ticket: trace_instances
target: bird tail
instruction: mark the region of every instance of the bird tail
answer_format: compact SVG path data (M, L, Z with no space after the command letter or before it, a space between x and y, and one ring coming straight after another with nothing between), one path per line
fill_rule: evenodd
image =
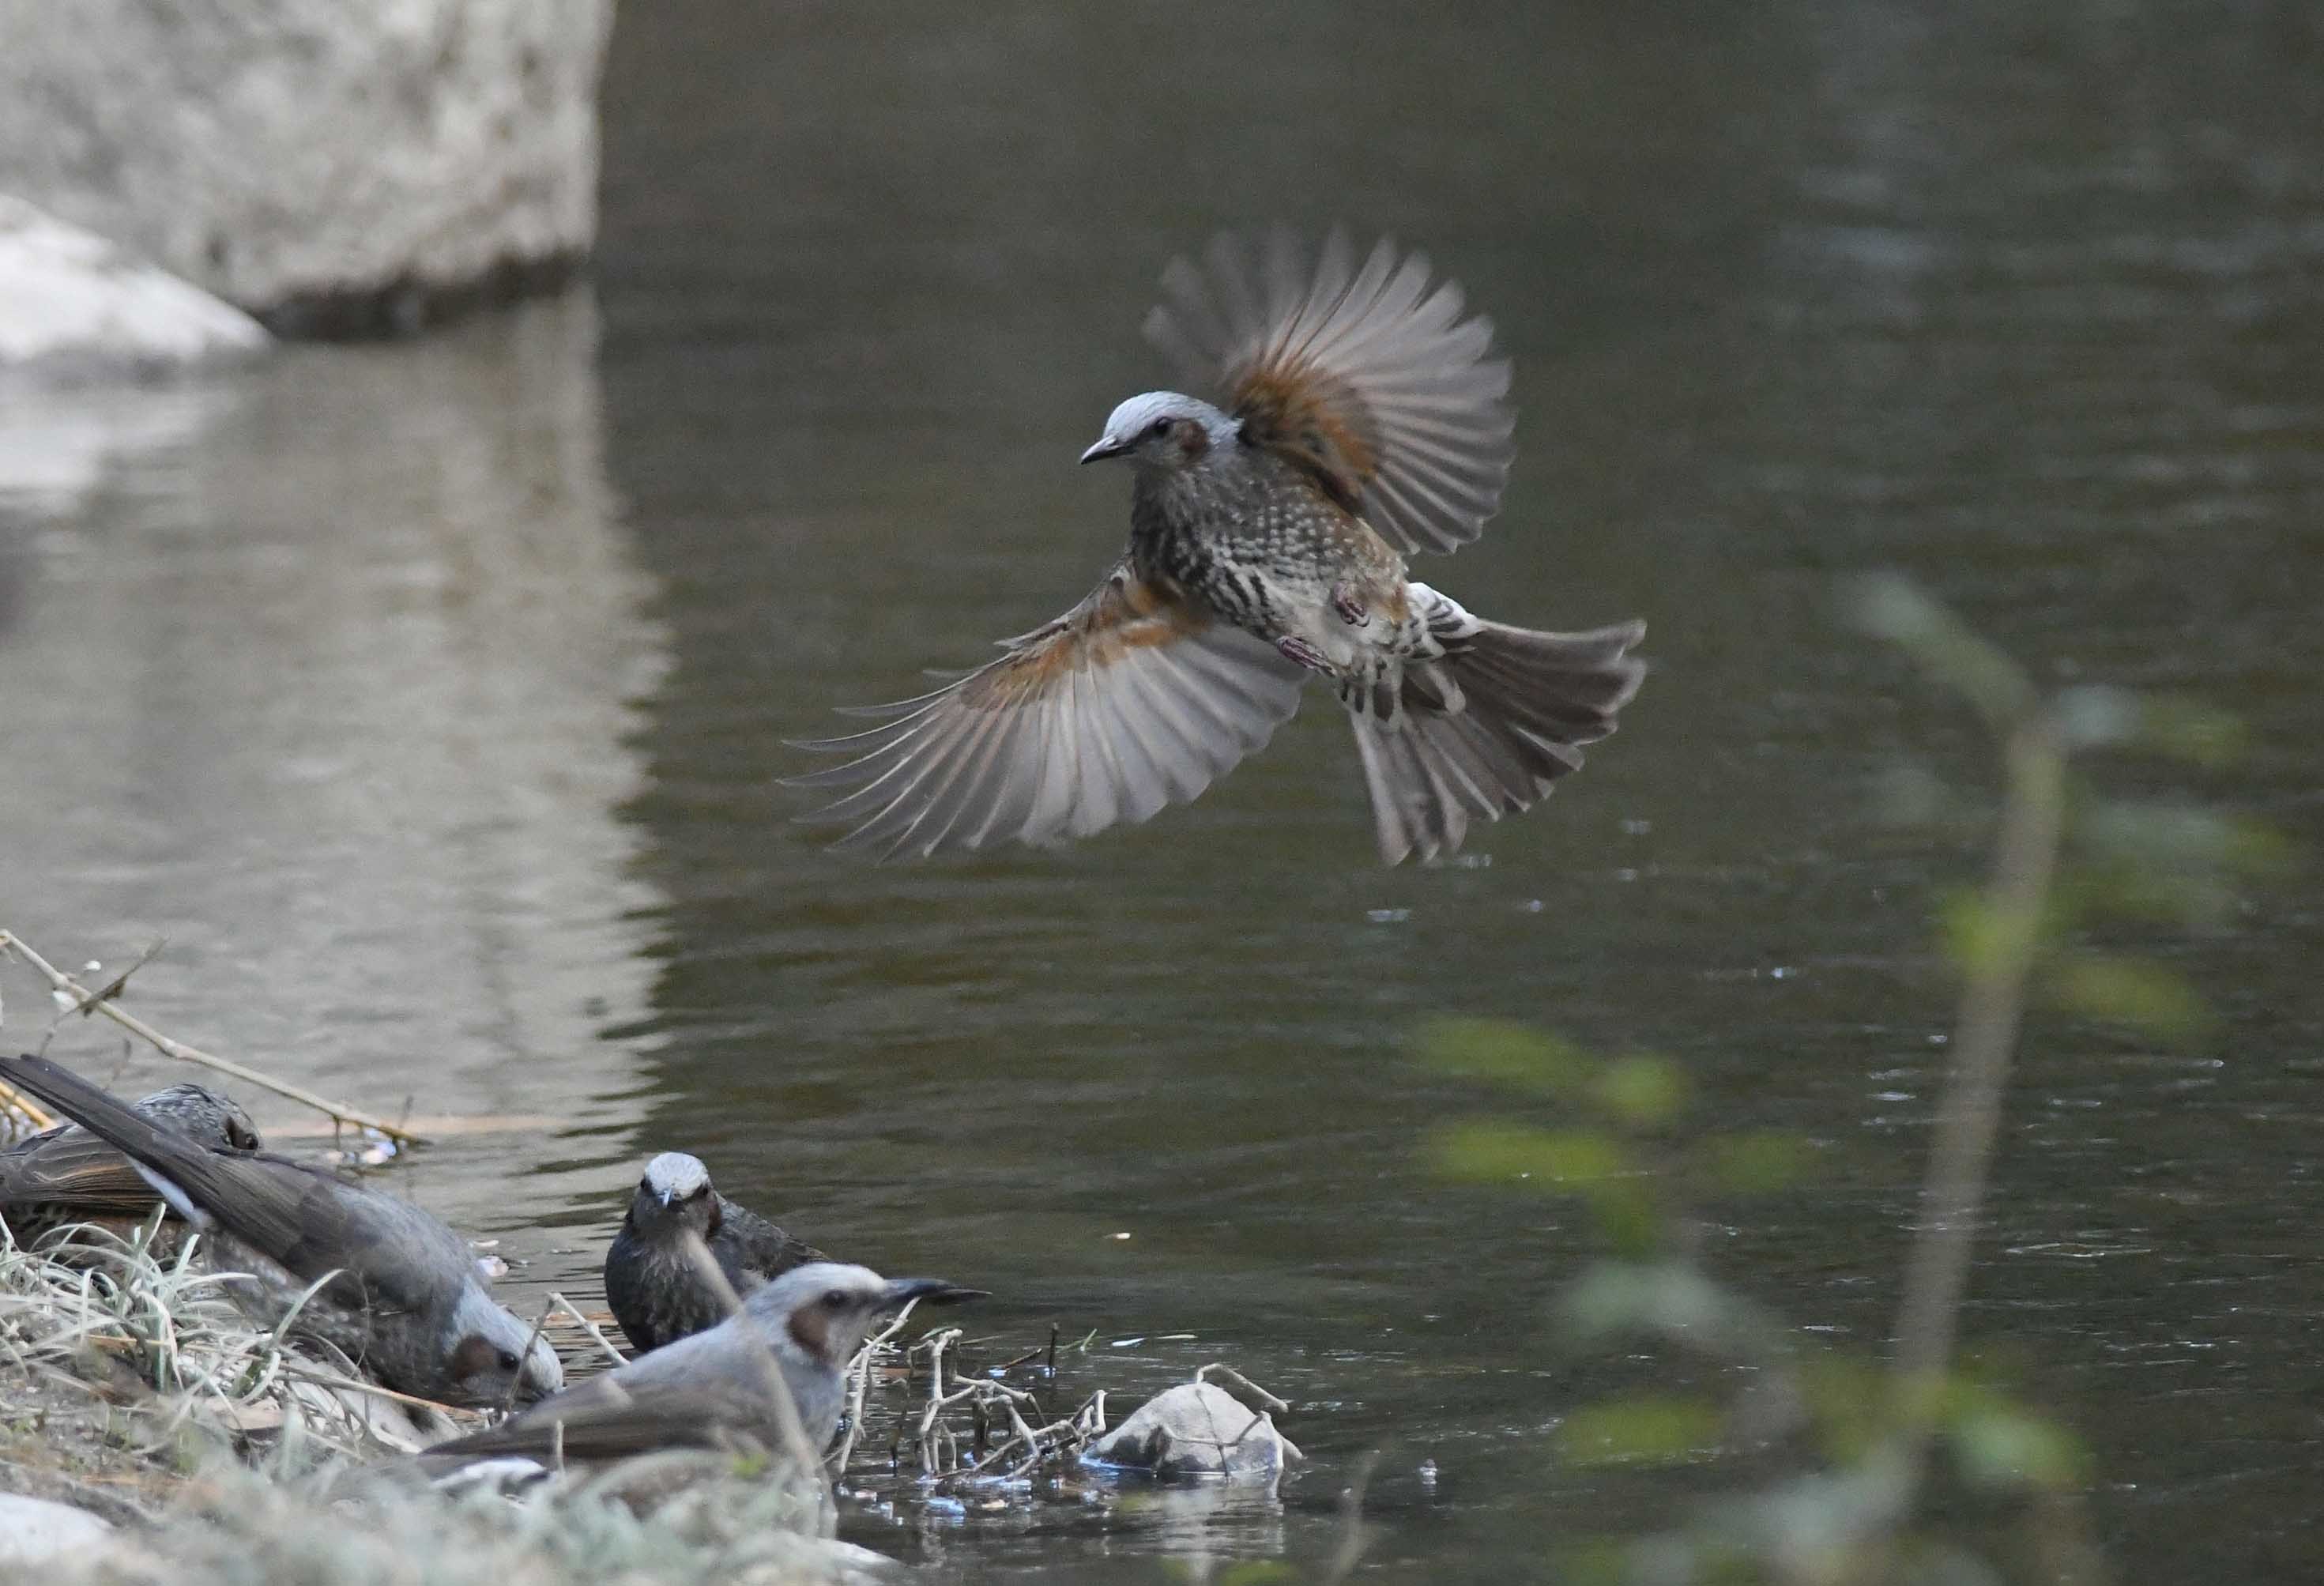
M206 1229L212 1222L207 1208L217 1193L208 1149L175 1130L156 1124L101 1088L45 1057L27 1055L0 1062L0 1080L51 1106L125 1155L161 1198L189 1222Z
M1413 584L1408 593L1443 649L1440 658L1408 663L1397 687L1343 690L1365 771L1383 861L1394 865L1416 848L1424 859L1459 849L1471 818L1490 820L1527 808L1548 794L1554 781L1584 763L1581 747L1613 733L1617 712L1637 693L1646 665L1627 653L1644 638L1645 624L1635 621L1576 634L1537 632L1480 620L1425 585Z

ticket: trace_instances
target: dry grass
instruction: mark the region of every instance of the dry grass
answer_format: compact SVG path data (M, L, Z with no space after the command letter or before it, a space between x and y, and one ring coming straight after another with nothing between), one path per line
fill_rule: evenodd
M669 1498L641 1513L618 1498L636 1485L618 1478L551 1491L519 1503L482 1490L450 1498L420 1486L346 1479L351 1471L414 1445L419 1425L465 1415L386 1392L279 1328L254 1328L190 1239L164 1260L152 1248L156 1220L125 1239L92 1226L61 1231L26 1250L0 1231L0 1399L10 1406L0 1441L0 1485L78 1502L130 1524L120 1546L56 1577L97 1586L247 1586L293 1580L317 1586L659 1586L710 1580L770 1586L857 1579L868 1557L830 1541L820 1496L727 1462L706 1462Z

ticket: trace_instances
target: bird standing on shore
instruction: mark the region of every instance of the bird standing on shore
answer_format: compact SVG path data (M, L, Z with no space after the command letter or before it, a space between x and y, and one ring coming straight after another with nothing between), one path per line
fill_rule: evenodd
M781 1394L786 1392L810 1460L819 1456L836 1429L845 1397L844 1369L879 1318L916 1299L956 1296L968 1293L936 1278L885 1279L862 1267L818 1261L793 1268L756 1290L729 1319L555 1396L498 1425L431 1448L417 1457L422 1471L442 1476L475 1462L515 1456L570 1465L601 1462L667 1449L726 1447L747 1442L777 1454L788 1445Z
M1164 276L1167 302L1148 318L1148 338L1225 392L1224 407L1172 392L1148 392L1120 404L1082 461L1124 457L1134 466L1130 549L1096 590L1064 616L1005 643L1006 656L930 695L862 713L892 718L868 732L807 746L852 753L847 762L797 780L842 790L816 817L857 823L843 841L895 855L1081 837L1194 798L1290 717L1311 676L1332 687L1352 720L1384 861L1456 851L1471 823L1527 808L1582 762L1582 746L1609 735L1645 671L1628 653L1645 633L1637 622L1573 634L1536 632L1483 620L1406 572L1405 554L1464 545L1497 511L1513 451L1508 364L1489 357L1492 330L1450 282L1431 286L1427 260L1381 241L1360 264L1344 234L1334 233L1312 269L1287 234L1275 234L1259 260L1224 236L1209 251L1209 276L1180 260Z
M542 1398L562 1388L562 1370L551 1346L488 1296L471 1247L439 1219L407 1201L341 1181L327 1169L270 1154L217 1148L138 1112L58 1064L30 1055L0 1062L0 1078L68 1116L148 1170L145 1180L183 1218L217 1237L217 1261L258 1281L233 1286L235 1296L272 1325L310 1285L327 1278L298 1314L296 1327L337 1349L391 1388L445 1403L481 1406Z
M833 1259L718 1192L700 1158L672 1150L650 1160L605 1259L604 1277L609 1305L627 1337L641 1353L717 1325L733 1314L735 1303L794 1268ZM925 1296L936 1305L984 1296L983 1291L950 1286ZM715 1263L715 1276L704 1263Z
M649 1162L606 1257L604 1273L609 1305L627 1337L642 1352L715 1326L733 1313L731 1302L705 1272L689 1242L697 1239L715 1260L733 1296L746 1297L771 1278L804 1264L827 1259L824 1254L716 1191L706 1165L690 1154L662 1152Z

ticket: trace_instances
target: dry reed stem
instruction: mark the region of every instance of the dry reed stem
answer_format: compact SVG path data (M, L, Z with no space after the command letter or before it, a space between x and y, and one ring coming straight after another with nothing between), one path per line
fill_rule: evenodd
M31 1127L30 1132L36 1133L56 1126L60 1120L49 1113L34 1100L5 1083L0 1081L0 1108L20 1114Z

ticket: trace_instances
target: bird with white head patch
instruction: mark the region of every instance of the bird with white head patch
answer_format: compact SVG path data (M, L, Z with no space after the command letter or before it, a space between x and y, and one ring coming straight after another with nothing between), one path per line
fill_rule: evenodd
M669 1150L649 1161L605 1259L604 1278L609 1305L632 1343L642 1352L715 1325L732 1314L733 1297L747 1296L769 1280L805 1263L825 1259L823 1253L715 1190L706 1163L687 1153ZM724 1280L715 1280L697 1251L705 1252Z
M841 795L812 817L853 823L843 842L894 855L1078 838L1194 798L1291 716L1309 678L1332 687L1352 721L1384 861L1456 851L1471 824L1527 808L1582 762L1582 746L1606 737L1642 679L1639 622L1575 633L1543 632L1486 621L1406 572L1406 553L1452 550L1477 537L1499 506L1513 453L1508 364L1490 356L1492 330L1450 282L1432 285L1428 261L1381 241L1360 263L1344 233L1334 233L1313 263L1279 231L1257 261L1236 238L1220 238L1202 272L1181 260L1164 275L1166 303L1148 319L1148 337L1223 392L1223 406L1174 392L1149 392L1118 405L1083 462L1124 458L1133 468L1130 548L1093 593L1065 614L1004 644L1005 656L929 695L860 713L888 719L866 732L807 746L849 753L846 762L796 779Z
M878 1320L915 1300L965 1297L977 1293L933 1278L886 1279L862 1266L815 1261L791 1269L757 1289L729 1319L553 1397L495 1426L431 1448L419 1457L420 1469L442 1476L475 1462L517 1456L570 1466L605 1462L660 1450L750 1448L779 1456L801 1442L808 1462L819 1456L835 1434L845 1397L844 1369Z

